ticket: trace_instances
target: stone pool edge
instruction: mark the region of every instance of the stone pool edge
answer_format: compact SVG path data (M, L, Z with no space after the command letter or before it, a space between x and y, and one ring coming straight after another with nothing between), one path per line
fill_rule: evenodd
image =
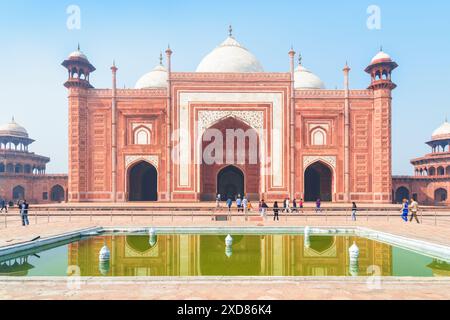
M360 276L357 277L347 276L314 277L310 276L191 276L169 277L76 277L78 278L58 276L60 277L38 276L40 277L0 277L0 282L7 283L67 283L69 280L72 285L76 281L80 284L119 284L154 283L187 284L218 283L225 282L230 284L235 283L281 283L295 283L310 282L333 283L340 283L344 280L347 283L364 284L373 284L374 277ZM450 277L407 277L385 276L376 277L383 283L389 284L402 283L427 284L437 284L450 285Z

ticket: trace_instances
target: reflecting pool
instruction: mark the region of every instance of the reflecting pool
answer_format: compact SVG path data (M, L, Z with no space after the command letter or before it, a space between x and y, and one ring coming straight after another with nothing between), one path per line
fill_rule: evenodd
M354 236L327 236L315 235L307 237L300 235L232 235L232 245L226 245L226 235L195 235L191 234L159 235L119 235L115 234L91 237L30 253L25 256L0 258L0 276L64 276L68 275L93 276L148 276L152 277L177 276L366 276L370 275L423 277L450 276L450 262L441 261L406 250L375 241ZM350 259L349 248L355 243L360 251L357 259ZM100 261L99 254L104 245L109 250L110 256L106 261Z

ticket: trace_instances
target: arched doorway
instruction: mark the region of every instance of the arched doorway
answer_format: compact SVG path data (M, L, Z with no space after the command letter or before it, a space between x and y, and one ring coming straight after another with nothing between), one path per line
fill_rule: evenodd
M245 181L244 174L241 170L234 166L229 166L219 171L217 179L217 193L221 195L223 201L229 198L234 199L239 195L243 196L245 188Z
M128 178L128 195L129 201L158 201L158 174L156 168L152 165L144 161L141 161L133 166L129 171Z
M395 194L395 202L399 204L403 202L404 199L410 199L410 194L409 190L405 187L401 187L399 188L398 188Z
M238 118L232 117L228 117L220 120L204 131L202 138L202 160L199 166L200 176L200 201L214 201L218 192L225 198L224 190L220 191L218 180L220 171L229 166L234 166L240 173L245 172L245 183L239 183L245 186L237 192L242 195L246 195L250 200L255 201L260 198L261 190L261 176L260 140L258 132L248 124Z
M63 187L59 185L56 185L52 187L51 192L51 196L50 198L52 202L63 202L65 199L65 192Z
M323 201L332 201L332 180L333 182L332 170L326 165L321 162L316 162L308 167L305 172L305 201L315 201L320 198Z
M16 186L13 190L13 200L21 200L25 199L25 189L21 186Z
M440 188L435 191L435 202L438 203L442 203L447 201L448 197L447 191L445 190L446 189Z

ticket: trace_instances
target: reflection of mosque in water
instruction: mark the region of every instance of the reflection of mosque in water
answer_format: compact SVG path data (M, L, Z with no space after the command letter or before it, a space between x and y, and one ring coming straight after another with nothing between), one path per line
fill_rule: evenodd
M29 271L30 270L34 268L34 266L29 263L28 262L28 256L24 257L7 261L1 262L0 265L0 277L3 276L27 276Z
M253 236L233 236L233 249L226 249L225 236L209 235L159 235L152 241L150 236L117 236L94 237L69 245L69 265L76 265L80 267L82 276L212 276L216 275L235 276L341 276L353 274L349 259L349 248L355 241L360 250L357 271L362 276L367 275L370 266L376 266L375 271L379 270L380 276L392 276L392 248L388 245L361 238L336 236L312 236L305 242L303 236L285 235ZM99 264L99 252L105 244L110 249L111 257L108 264Z

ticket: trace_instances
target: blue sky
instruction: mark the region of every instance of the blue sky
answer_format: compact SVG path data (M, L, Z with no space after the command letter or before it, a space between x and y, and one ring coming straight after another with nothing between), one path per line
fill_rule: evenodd
M449 57L450 47L450 3L446 1L415 2L374 0L370 1L287 1L236 0L220 1L81 1L0 1L0 39L1 43L0 64L0 122L8 122L13 114L19 123L27 128L32 138L37 140L31 148L34 152L51 157L48 173L67 173L67 91L63 86L67 73L60 64L69 53L75 50L78 42L97 70L90 78L96 88L110 87L110 66L114 58L119 68L118 80L119 86L133 87L139 77L153 68L158 62L159 53L169 42L174 52L173 63L174 71L194 71L203 57L226 38L228 25L232 23L236 38L259 58L266 71L287 71L289 67L288 52L292 44L297 51L302 53L305 66L319 75L329 88L342 87L342 68L347 60L351 67L351 88L367 88L370 78L363 71L381 45L400 65L393 77L398 86L394 93L393 110L393 174L411 174L413 170L408 160L430 152L424 143L450 112L450 61ZM381 8L381 30L369 30L366 25L368 6L375 4ZM78 5L81 10L81 30L69 30L66 25L68 17L66 10L69 5Z

